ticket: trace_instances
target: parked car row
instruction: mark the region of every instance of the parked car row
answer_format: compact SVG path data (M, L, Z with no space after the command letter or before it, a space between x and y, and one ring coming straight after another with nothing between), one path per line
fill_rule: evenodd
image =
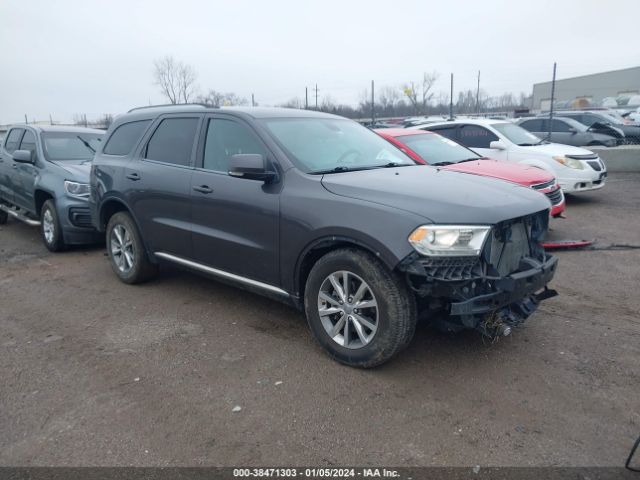
M415 126L409 128L426 130L440 134L465 146L485 157L536 167L548 171L556 178L564 193L575 193L595 190L604 187L607 174L606 166L598 155L588 150L566 145L547 142L512 122L500 120L480 119L463 119Z
M617 112L599 111L572 111L556 111L550 125L547 113L534 118L525 118L518 121L519 125L542 138L547 138L551 125L551 140L561 143L579 146L605 146L609 147L619 145L640 143L640 125L627 123Z
M535 311L540 302L556 293L546 287L557 270L557 260L541 246L551 216L564 208L564 198L556 183L572 191L602 187L606 172L598 157L585 159L569 147L543 143L517 125L498 121L448 122L427 125L438 134L416 130L384 129L378 134L342 117L303 110L255 108L212 108L180 105L135 109L117 118L105 135L95 130L14 125L0 148L0 224L10 215L40 227L45 245L53 251L100 236L104 238L112 270L122 282L134 284L157 276L160 263L171 263L291 304L305 312L312 335L331 357L350 366L371 367L387 362L410 343L419 317L446 331L476 330L487 336L507 335ZM600 173L593 177L590 162L600 165Z
M422 130L390 129L376 130L377 133L398 147L418 163L441 167L445 169L501 179L532 188L546 195L550 200L552 207L550 212L552 217L559 217L565 210L565 200L561 189L554 176L545 170L532 166L497 160L481 156L468 148L445 137L432 132Z

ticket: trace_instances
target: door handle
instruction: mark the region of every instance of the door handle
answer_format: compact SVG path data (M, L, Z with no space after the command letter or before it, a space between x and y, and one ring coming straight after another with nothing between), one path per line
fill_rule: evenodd
M201 185L203 186L195 186L194 185L193 190L204 194L209 194L213 192L213 189L206 185Z
M139 174L134 172L135 173L133 173L126 175L126 178L129 179L133 181L137 181L141 179L140 175Z
M17 163L13 163L12 168L16 169L18 168Z

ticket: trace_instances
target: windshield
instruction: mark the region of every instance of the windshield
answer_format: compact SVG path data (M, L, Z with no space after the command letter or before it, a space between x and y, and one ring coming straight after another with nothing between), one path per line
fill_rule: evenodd
M422 134L404 135L396 138L419 155L424 160L430 165L459 163L458 162L482 158L474 152L447 138L433 133Z
M262 120L275 139L301 170L307 173L324 173L374 168L389 166L416 165L410 158L372 131L352 121L344 119L322 118L279 118Z
M42 135L44 152L47 159L52 161L73 160L91 160L101 141L103 134L78 132L45 132Z
M519 126L512 123L496 123L491 126L509 140L515 144L521 146L529 146L536 145L541 143L541 139Z

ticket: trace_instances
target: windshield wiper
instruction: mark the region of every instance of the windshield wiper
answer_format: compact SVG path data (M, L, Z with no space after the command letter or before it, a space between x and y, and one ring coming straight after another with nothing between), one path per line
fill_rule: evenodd
M414 164L403 164L395 162L390 162L384 165L373 165L356 167L338 166L331 169L309 172L312 174L321 174L338 173L368 170L383 168L387 168L409 166Z
M392 161L392 162L387 163L387 164L374 167L372 168L390 168L395 167L410 166L413 164L407 164L395 162Z
M77 138L89 149L94 153L96 153L96 151L88 142L78 135Z
M362 170L371 167L350 168L351 167L342 166L338 166L331 169L322 170L310 172L310 173L315 174L319 174L338 173Z
M486 159L486 157L472 157L474 158L469 158L458 161L457 163L461 163L473 161L484 159Z
M432 166L442 166L451 165L455 163L456 162L445 161L441 161L443 162L438 162L430 164Z

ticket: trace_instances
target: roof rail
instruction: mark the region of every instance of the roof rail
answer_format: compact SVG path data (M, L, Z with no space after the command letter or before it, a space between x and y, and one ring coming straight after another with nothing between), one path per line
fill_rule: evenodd
M180 104L162 104L137 107L131 109L126 113L130 113L134 111L153 108L166 107L172 107L195 106L199 106L203 108L216 108L209 105L202 103L184 103Z

